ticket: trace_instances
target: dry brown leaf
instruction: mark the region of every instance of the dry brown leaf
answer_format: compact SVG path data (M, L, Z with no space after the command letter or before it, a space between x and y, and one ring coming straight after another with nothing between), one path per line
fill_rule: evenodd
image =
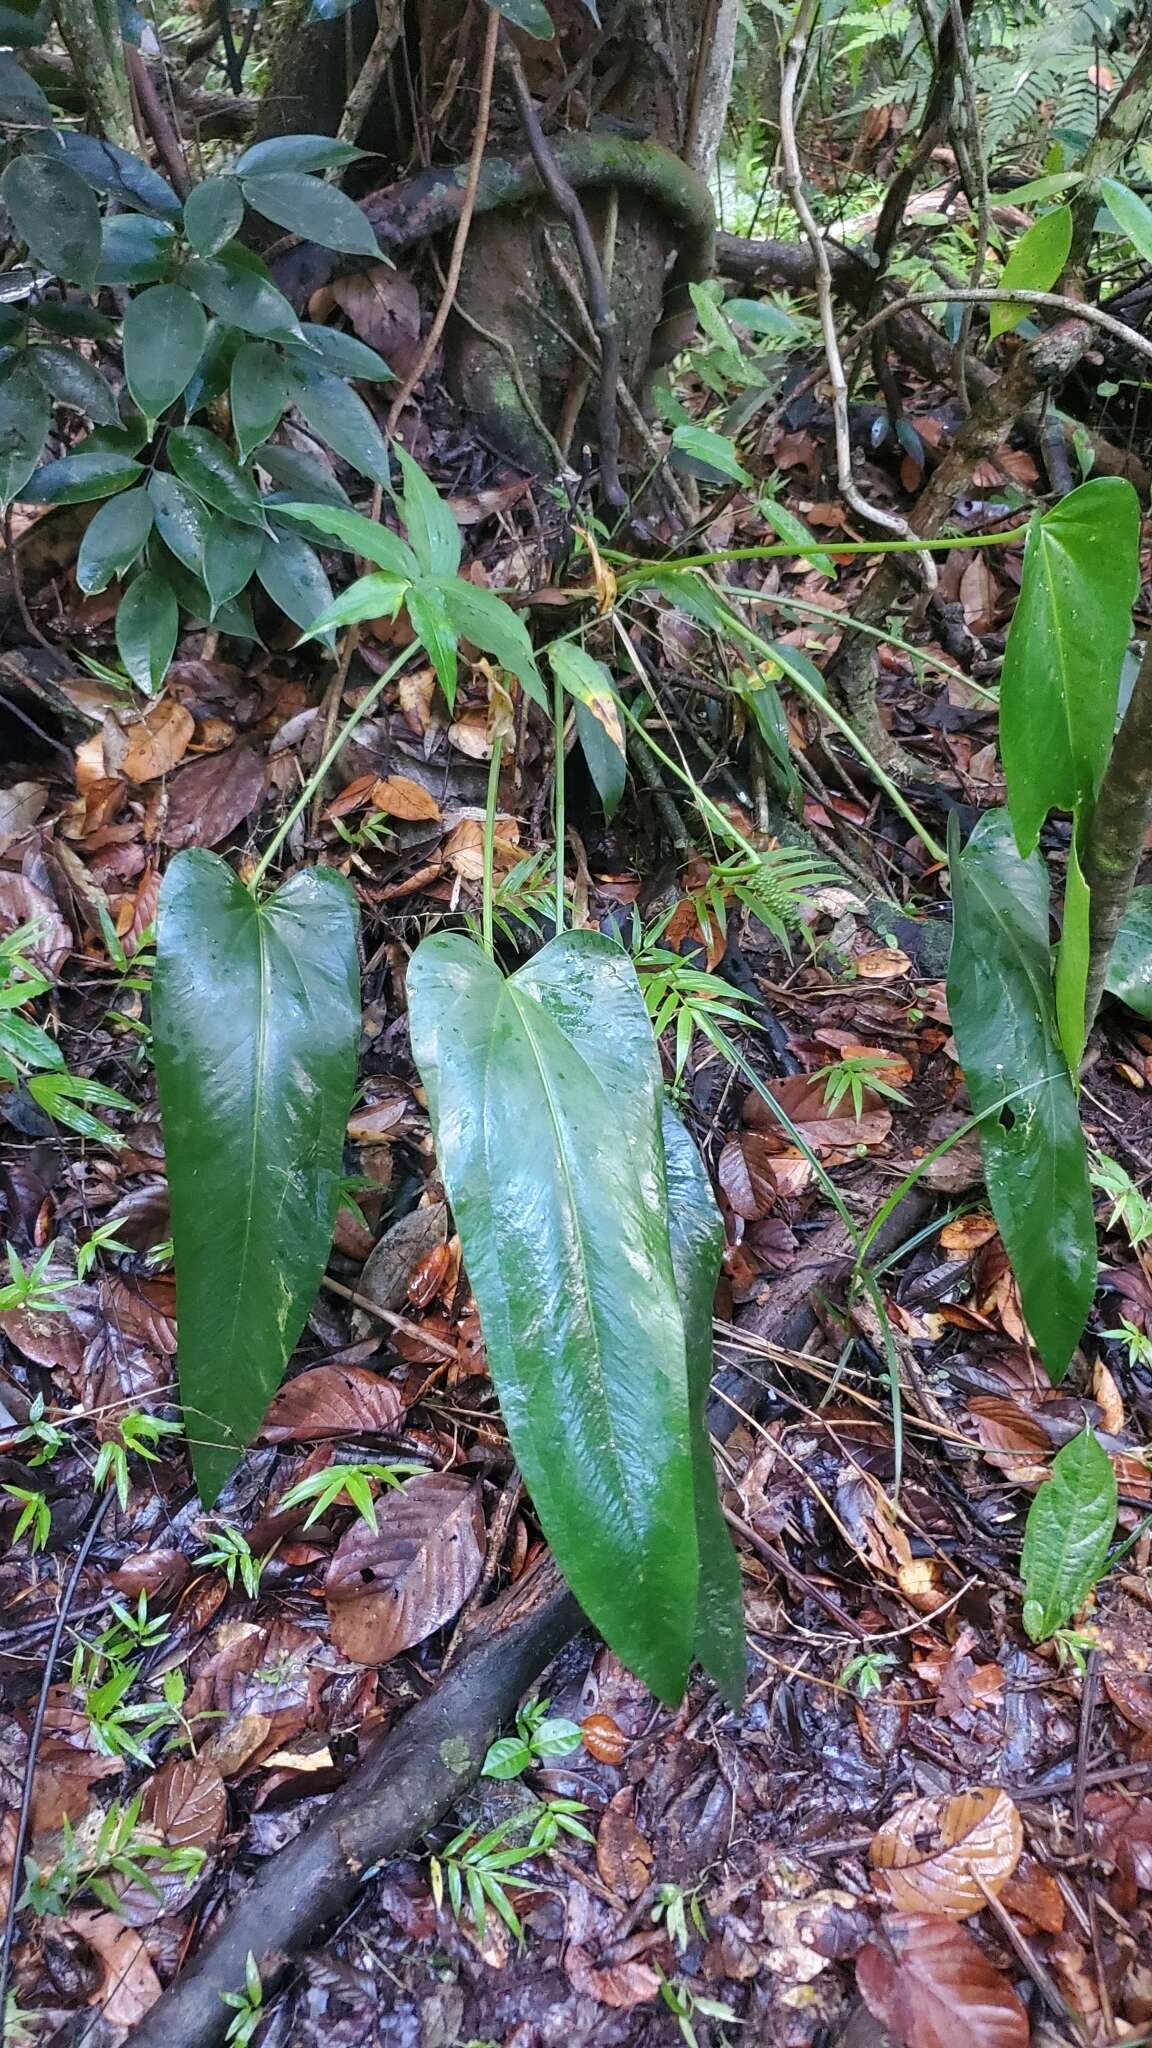
M169 773L184 757L195 730L195 722L190 710L168 695L152 706L137 719L126 723L112 714L105 724L104 751L106 774L111 777L121 777L133 784L143 784Z
M898 948L880 948L856 956L852 963L858 976L870 980L891 980L901 978L911 972L912 963L909 957Z
M822 1084L805 1075L792 1075L772 1082L769 1092L813 1151L825 1154L842 1149L853 1153L859 1145L878 1146L889 1137L893 1121L888 1110L865 1109L860 1118L845 1112L847 1105L841 1101L834 1113L829 1113ZM743 1121L754 1130L768 1135L782 1153L791 1142L768 1100L758 1093L750 1093L743 1104Z
M771 1155L762 1140L752 1132L730 1138L722 1149L717 1168L719 1184L734 1213L745 1220L754 1221L765 1217L776 1203L778 1193Z
M367 1300L389 1310L398 1310L405 1300L411 1273L429 1250L447 1240L447 1205L440 1202L425 1204L398 1218L384 1233L364 1266L356 1291ZM353 1333L358 1338L372 1334L379 1326L366 1311L357 1310L353 1318Z
M382 1664L419 1642L456 1615L477 1584L483 1566L485 1533L479 1490L456 1475L435 1473L415 1480L377 1505L378 1531L358 1520L343 1538L329 1568L324 1587L335 1645L354 1662L368 1666Z
M185 765L174 775L168 791L168 806L161 837L171 848L214 847L231 834L262 801L268 772L263 757L252 747L238 744L221 756L204 756Z
M628 1902L637 1899L649 1883L653 1865L653 1849L632 1820L633 1788L625 1787L613 1797L603 1815L596 1837L596 1860L600 1877L609 1889Z
M113 1912L72 1909L62 1925L81 1937L98 1957L102 1967L102 1981L92 2001L110 2028L125 2030L134 2027L160 1998L162 1988L141 1935Z
M994 1966L966 1928L951 1920L923 1914L885 1915L880 1938L863 1948L856 1962L857 1983L867 2006L901 2048L1028 2048L1030 2033L1027 2013L1008 1978Z
M1063 1893L1054 1874L1035 1859L1025 1854L999 1895L1001 1903L1010 1913L1024 1916L1040 1931L1054 1935L1062 1932L1065 1922L1066 1907Z
M440 806L431 792L415 779L401 775L391 775L374 783L371 790L371 802L380 811L406 821L438 821L441 816Z
M48 803L48 791L42 784L24 780L0 791L0 854L25 837L33 828Z
M907 1914L930 1913L963 1920L984 1909L987 1891L997 1894L1015 1869L1022 1853L1023 1837L1019 1811L1005 1791L985 1787L953 1796L931 1796L913 1800L898 1809L874 1836L869 1851L874 1887L892 1906Z
M405 1410L397 1387L370 1370L353 1366L325 1365L308 1370L283 1385L271 1401L260 1433L264 1441L276 1443L295 1440L316 1441L360 1435L393 1434Z
M1009 1397L994 1395L981 1395L972 1397L968 1404L987 1462L1006 1473L1017 1484L1039 1484L1047 1475L1047 1461L1052 1448L1048 1433L1038 1419Z
M974 1211L953 1220L941 1229L938 1240L942 1250L952 1255L965 1256L979 1249L997 1235L997 1227L994 1218L986 1212Z
M139 1821L142 1831L173 1848L195 1848L210 1854L223 1835L227 1817L227 1797L221 1772L204 1756L170 1761L145 1783ZM130 1879L116 1880L120 1917L135 1927L148 1926L163 1915L183 1910L203 1882L206 1869L180 1874L150 1865L148 1883Z
M62 970L72 950L72 934L52 897L21 874L4 871L0 873L0 935L6 935L20 926L31 923L37 927L33 942L27 950L27 956L47 978L54 981Z
M420 297L410 278L391 266L379 265L335 278L329 287L332 301L343 310L359 338L378 352L400 378L405 377L417 360L420 343Z
M1125 1414L1123 1400L1114 1377L1102 1359L1097 1359L1093 1373L1093 1397L1101 1407L1099 1428L1112 1435L1119 1435L1125 1428Z

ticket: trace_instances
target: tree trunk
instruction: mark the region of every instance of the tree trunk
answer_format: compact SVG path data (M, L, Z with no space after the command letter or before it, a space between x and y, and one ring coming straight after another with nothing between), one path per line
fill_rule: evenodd
M137 151L139 144L135 129L117 10L114 0L57 0L56 21L83 96L83 105L98 134L121 147Z

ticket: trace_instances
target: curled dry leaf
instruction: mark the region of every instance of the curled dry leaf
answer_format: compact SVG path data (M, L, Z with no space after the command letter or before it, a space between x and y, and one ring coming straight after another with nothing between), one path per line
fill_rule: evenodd
M429 1474L377 1504L378 1531L358 1520L345 1535L329 1567L325 1587L334 1644L354 1663L380 1665L419 1642L457 1614L477 1584L483 1566L485 1530L479 1491L463 1479L450 1474Z
M72 950L72 935L53 898L22 875L3 871L0 875L0 937L23 925L32 923L36 928L34 943L28 949L28 957L46 977L54 981L62 970Z
M895 1812L874 1837L869 1850L875 1889L893 1906L905 1913L930 1913L962 1920L981 1911L986 1903L985 1891L998 1894L1017 1866L1024 1846L1019 1810L1005 1792L989 1787L946 1797L928 1797L910 1801Z
M371 801L375 808L393 817L412 822L438 821L441 816L440 806L431 792L415 779L401 775L392 775L374 782L371 791Z
M110 713L104 728L104 758L108 777L121 777L133 784L143 784L167 774L183 759L195 730L195 720L187 708L169 695L153 705L138 718L128 721Z
M629 1746L627 1734L612 1717L606 1714L595 1713L586 1717L581 1724L585 1748L596 1761L612 1766L618 1766L623 1760Z
M867 2006L901 2048L1028 2048L1030 2032L1026 2010L1006 1976L989 1960L968 1930L954 1920L926 1914L887 1914L879 1937L862 1950L856 1962L857 1983Z
M857 955L853 962L857 975L864 979L885 981L900 978L910 973L913 966L909 956L898 948L880 948Z
M650 1881L653 1864L653 1850L632 1819L633 1789L626 1786L611 1800L601 1820L596 1839L596 1860L600 1877L609 1889L628 1902L637 1899Z
M404 1411L398 1388L377 1374L361 1367L329 1365L312 1368L282 1386L269 1406L260 1435L265 1441L320 1440L350 1436L394 1433Z
M778 1191L772 1156L764 1139L754 1132L727 1140L720 1155L717 1172L721 1189L736 1215L748 1221L758 1220L766 1216L776 1203Z

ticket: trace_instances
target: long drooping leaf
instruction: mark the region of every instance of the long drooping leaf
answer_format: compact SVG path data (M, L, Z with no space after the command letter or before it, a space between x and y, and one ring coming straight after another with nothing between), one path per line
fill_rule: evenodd
M427 1087L441 1169L454 1213L512 1446L561 1569L610 1646L665 1700L681 1697L694 1645L699 1571L684 1323L678 1302L667 1228L660 1065L634 969L621 949L594 933L564 933L509 980L470 940L439 933L420 945L408 973L413 1052Z
M360 1016L355 903L346 881L328 869L298 873L270 898L259 903L217 855L195 850L177 855L165 877L159 908L153 1027L176 1256L180 1384L197 1483L206 1504L212 1502L259 1425L303 1325L329 1252L340 1182L344 1126L353 1097Z
M700 1564L695 1654L734 1709L743 1698L746 1662L740 1566L720 1506L706 1418L706 1408L713 1367L712 1316L717 1277L724 1248L723 1223L697 1148L677 1116L665 1105L663 1121L670 1243L685 1332L691 1418L696 1527Z
M1020 853L1032 853L1047 813L1056 808L1085 815L1096 795L1112 742L1122 661L1130 633L1130 615L1139 580L1139 502L1131 485L1121 478L1103 477L1085 483L1032 523L1026 547L1022 586L1006 644L1001 686L1000 735L1009 807Z
M1021 860L1006 811L984 815L962 851L952 849L954 929L947 995L955 1038L974 1109L982 1114L981 1143L989 1199L1020 1290L1024 1313L1052 1382L1061 1380L1084 1326L1096 1284L1096 1242L1085 1149L1071 1076L1059 1042L1052 991L1047 875L1039 853Z
M1106 989L1143 1017L1152 1019L1152 885L1134 889L1116 938L1107 973Z
M1074 1617L1103 1572L1117 1516L1117 1481L1112 1461L1092 1430L1086 1428L1059 1451L1053 1462L1050 1478L1040 1487L1029 1509L1021 1560L1025 1594L1023 1621L1032 1640L1044 1640Z

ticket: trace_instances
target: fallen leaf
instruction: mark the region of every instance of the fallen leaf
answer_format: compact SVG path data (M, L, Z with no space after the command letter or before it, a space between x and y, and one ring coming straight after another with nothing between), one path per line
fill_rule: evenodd
M653 1849L632 1820L633 1789L625 1786L610 1802L596 1832L596 1860L600 1877L609 1889L630 1903L638 1898L650 1880L653 1864Z
M628 1736L614 1719L606 1714L595 1713L586 1717L581 1724L585 1748L596 1761L617 1767L626 1755L628 1747Z
M765 1217L776 1202L778 1193L769 1152L753 1132L730 1138L722 1149L717 1167L717 1177L721 1188L734 1213L745 1220L754 1221Z
M21 874L4 870L0 875L0 936L4 936L24 924L36 925L34 939L27 951L27 956L45 976L54 981L62 970L72 950L72 934L52 897Z
M829 1113L822 1084L804 1075L792 1075L773 1082L768 1091L772 1101L754 1091L745 1098L742 1115L744 1123L771 1136L782 1152L792 1141L773 1111L772 1102L778 1103L807 1145L816 1153L844 1150L854 1152L860 1145L873 1146L882 1144L890 1134L893 1119L888 1111L868 1109L859 1117L845 1112L846 1104L841 1102L834 1113Z
M406 821L438 821L441 816L440 806L431 792L415 779L400 775L392 775L374 782L371 792L371 802L380 811Z
M368 1369L351 1366L325 1365L304 1372L280 1387L269 1407L260 1433L264 1441L276 1443L297 1440L316 1441L360 1435L393 1434L403 1415L403 1404L396 1386Z
M222 1838L227 1818L227 1795L220 1771L205 1757L171 1760L144 1784L139 1820L142 1832L164 1842L169 1848L195 1848L209 1854ZM205 1867L188 1873L167 1872L153 1864L148 1866L148 1884L127 1878L116 1882L120 1917L135 1927L148 1926L164 1915L179 1911L189 1903L205 1877Z
M49 792L42 784L24 780L0 791L0 854L22 839L31 831L47 805Z
M430 1249L447 1240L447 1206L441 1202L423 1205L398 1218L384 1233L364 1266L356 1292L385 1309L396 1310L404 1303L412 1271ZM371 1334L378 1326L365 1311L357 1310L353 1317L353 1333L358 1338Z
M330 287L332 300L343 310L359 338L378 352L400 378L407 375L418 359L420 340L420 296L409 278L391 266L375 265L368 269L335 278Z
M128 721L111 713L104 726L104 753L106 773L111 777L122 777L130 783L139 785L158 778L170 772L184 756L195 731L195 722L190 710L170 696L165 696L135 720Z
M62 1925L81 1937L98 1957L102 1967L102 1981L91 2001L111 2028L126 2030L135 2026L159 1999L162 1988L141 1934L123 1922L116 1913L72 1909Z
M1062 1932L1065 1922L1065 1899L1055 1875L1033 1857L1023 1855L1012 1877L1006 1882L999 1895L1001 1903L1009 1912L1026 1917L1039 1931L1055 1935Z
M1118 1871L1140 1889L1152 1891L1152 1799L1133 1796L1117 1789L1090 1793L1084 1806L1098 1854L1115 1865Z
M1030 2033L1027 2012L1007 1977L989 1959L966 1928L951 1920L923 1914L885 1915L880 1938L864 1947L856 1961L857 1984L868 2008L901 2048L1028 2048Z
M981 1248L997 1234L997 1228L994 1218L986 1212L973 1211L953 1220L941 1229L938 1240L942 1250L952 1255L967 1255Z
M485 1533L479 1490L457 1475L435 1473L415 1480L377 1505L378 1531L358 1519L343 1538L326 1575L325 1588L334 1644L354 1662L368 1666L382 1664L419 1642L456 1615L477 1584L483 1566Z
M909 957L898 948L880 948L856 956L852 962L857 976L870 980L888 980L901 978L911 972L912 963Z
M868 1852L876 1891L899 1911L914 1914L926 1912L963 1920L981 1911L986 1903L985 1889L996 1895L1014 1871L1022 1853L1023 1837L1019 1812L1006 1792L984 1787L952 1796L930 1796L910 1801L896 1811L874 1836Z
M235 745L222 756L203 756L180 768L169 785L167 813L161 833L165 844L173 848L214 847L230 835L262 801L266 784L266 767L262 756L249 746Z

